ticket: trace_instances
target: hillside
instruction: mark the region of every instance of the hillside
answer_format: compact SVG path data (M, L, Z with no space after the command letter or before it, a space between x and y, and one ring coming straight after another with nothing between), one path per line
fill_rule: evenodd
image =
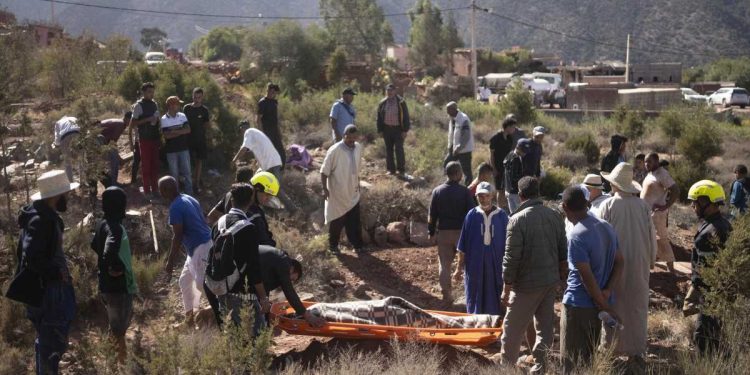
M539 0L524 2L505 0L481 0L479 5L513 21L481 12L478 16L478 45L498 49L518 45L533 48L539 51L560 53L565 59L579 61L610 58L624 59L625 36L629 33L633 36L633 61L680 61L691 64L713 60L717 53L734 55L750 49L750 2L727 0L704 1L700 0L612 0L604 1L582 0ZM274 21L226 19L130 12L74 6L57 3L56 10L58 19L72 35L88 30L102 37L112 33L122 33L138 41L140 28L157 26L167 31L174 46L186 48L191 40L201 35L201 29L230 24L258 25ZM142 9L172 10L183 12L216 14L313 17L318 15L318 0L285 0L283 9L279 9L277 0L225 0L214 2L191 0L123 0L115 3L98 0L85 0L84 3ZM0 0L0 5L18 14L18 19L48 19L50 12L49 2ZM407 41L410 24L407 16L394 16L388 18L392 24L397 42ZM386 14L403 12L411 8L411 1L378 0ZM468 42L469 11L449 12L457 21L464 38ZM530 24L588 40L584 41L520 24ZM444 8L457 7L456 1L438 0L436 4ZM606 42L611 45L593 44L591 40Z

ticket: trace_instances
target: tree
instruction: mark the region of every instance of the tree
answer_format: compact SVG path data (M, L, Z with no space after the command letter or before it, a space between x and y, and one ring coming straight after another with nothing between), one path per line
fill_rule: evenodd
M157 27L153 28L144 28L140 30L141 36L140 43L148 49L151 49L154 45L158 46L162 46L166 48L170 44L166 41L167 37L167 33Z
M374 0L319 0L320 12L323 17L325 27L333 41L337 45L346 47L349 56L368 56L373 59L379 59L386 45L393 42L393 33L390 24L386 21L382 10Z
M443 22L441 11L432 4L430 0L418 0L413 9L408 12L412 23L408 44L410 48L409 59L415 66L424 69L432 76L441 75L445 67L451 65L451 56L454 49L462 46L463 42L459 36L455 21L451 17L447 23Z
M206 61L224 60L235 61L239 60L242 54L242 41L244 33L244 29L235 27L219 27L211 30L208 34L197 39L192 42L189 49L190 55Z
M340 45L329 58L328 61L328 65L326 73L326 76L329 83L334 84L338 82L342 77L344 71L346 67L347 57L346 50Z

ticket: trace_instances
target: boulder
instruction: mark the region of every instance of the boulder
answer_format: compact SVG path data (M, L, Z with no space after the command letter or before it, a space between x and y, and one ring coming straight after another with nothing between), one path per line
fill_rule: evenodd
M401 245L406 244L408 239L407 236L407 225L403 222L393 222L388 225L386 229L388 242Z
M373 237L373 241L377 246L381 247L385 247L387 244L387 239L388 241L386 228L382 226L378 226L378 227L374 229Z
M426 247L434 245L433 240L428 237L428 227L426 223L417 222L412 220L409 224L409 238L410 242L418 246Z

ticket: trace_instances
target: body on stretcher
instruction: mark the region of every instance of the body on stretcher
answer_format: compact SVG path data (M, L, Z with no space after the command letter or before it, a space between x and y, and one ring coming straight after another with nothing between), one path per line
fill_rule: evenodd
M272 305L271 315L275 325L290 334L332 337L356 339L376 339L389 340L393 338L404 341L409 340L415 340L441 344L476 346L482 346L491 344L497 341L502 331L502 327L490 328L434 328L345 323L339 322L328 322L325 326L318 328L312 327L303 319L295 314L294 309L285 301ZM424 312L452 317L466 317L472 314L426 310ZM306 308L313 306L316 302L303 302Z

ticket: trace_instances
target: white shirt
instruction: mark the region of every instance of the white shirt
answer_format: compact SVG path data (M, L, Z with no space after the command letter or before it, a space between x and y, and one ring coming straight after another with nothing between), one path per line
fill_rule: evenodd
M336 219L341 217L349 211L360 201L359 178L359 173L361 170L361 163L362 145L356 142L353 149L347 146L342 140L329 148L324 159L320 172L328 176L327 183L327 188L330 196L326 199L324 211L325 215L325 223L327 224Z
M263 170L267 171L271 168L282 165L281 158L270 139L261 131L255 128L251 128L245 131L243 142L241 147L250 150L254 155L259 165Z
M54 144L60 147L62 138L67 134L73 132L80 132L80 128L77 124L77 118L69 116L64 116L59 120L55 123L54 130Z
M449 124L449 145L452 145L451 152L464 153L472 152L474 149L474 141L473 132L471 126L471 122L469 118L465 113L458 111L456 116L450 119Z
M480 100L489 100L490 97L492 93L490 89L486 87L481 87L479 90L479 94Z
M163 115L160 122L161 128L164 130L168 129L172 127L180 127L189 122L185 114L181 112L177 112L174 117L169 117L168 113Z

